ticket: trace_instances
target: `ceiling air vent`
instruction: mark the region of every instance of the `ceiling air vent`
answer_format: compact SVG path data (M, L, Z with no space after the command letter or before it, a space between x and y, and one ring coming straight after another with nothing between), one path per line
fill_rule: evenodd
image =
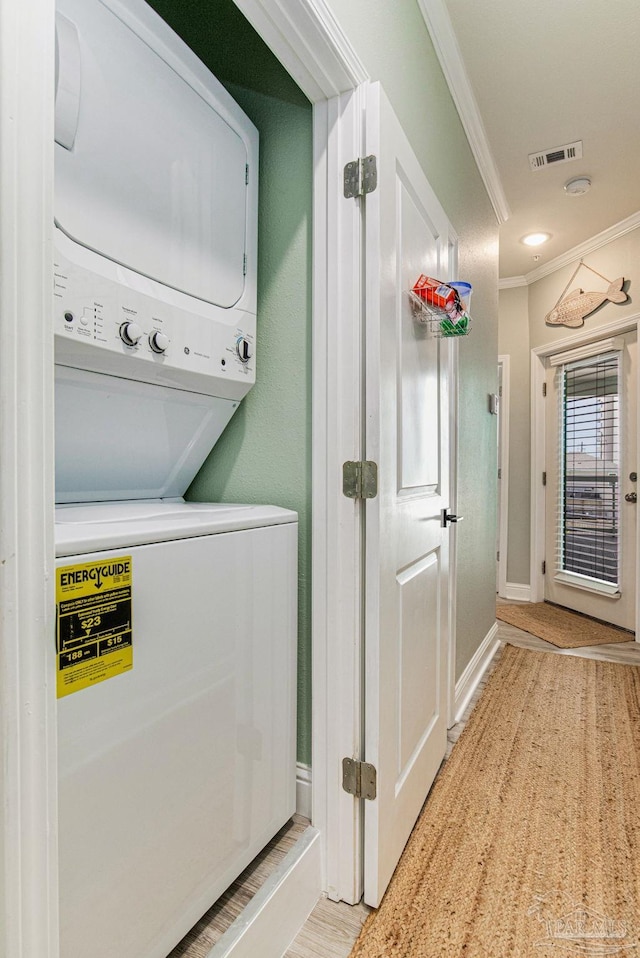
M551 165L559 163L569 162L577 159L581 159L583 154L582 141L576 141L576 142L553 148L549 150L531 154L529 156L530 170L536 171Z

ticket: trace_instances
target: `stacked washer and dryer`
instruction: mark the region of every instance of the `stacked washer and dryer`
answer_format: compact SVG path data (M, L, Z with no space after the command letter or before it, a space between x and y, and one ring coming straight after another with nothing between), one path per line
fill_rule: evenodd
M255 379L258 136L256 130L227 92L143 0L59 0L56 22L55 293L56 422L57 684L59 698L61 958L163 958L293 813L295 805L296 513L276 507L186 503L183 494Z

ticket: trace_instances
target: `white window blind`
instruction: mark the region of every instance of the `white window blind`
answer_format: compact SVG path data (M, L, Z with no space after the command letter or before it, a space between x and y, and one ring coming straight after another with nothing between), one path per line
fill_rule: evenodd
M619 523L620 501L620 351L611 351L562 365L558 369L558 393L560 400L558 513L557 518L556 570L569 573L614 586L618 585L620 557Z

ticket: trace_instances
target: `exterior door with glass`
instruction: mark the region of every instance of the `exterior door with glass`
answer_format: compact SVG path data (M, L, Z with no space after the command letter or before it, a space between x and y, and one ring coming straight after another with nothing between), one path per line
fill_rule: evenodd
M636 534L637 338L636 331L553 355L547 359L546 454L546 541L545 600L631 630L635 630L636 602Z

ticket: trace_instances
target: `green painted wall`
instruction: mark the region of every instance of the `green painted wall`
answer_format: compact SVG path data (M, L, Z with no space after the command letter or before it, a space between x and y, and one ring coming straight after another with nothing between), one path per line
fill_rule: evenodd
M310 714L311 710L309 596L310 393L309 364L309 289L311 190L311 111L302 94L229 0L151 0L154 6L229 89L261 130L261 223L260 227L258 383L235 416L189 492L192 497L215 500L270 501L297 508L301 516L299 728L298 760L310 762ZM495 621L496 421L488 412L487 395L495 390L497 354L497 222L415 0L327 0L372 78L381 81L429 180L459 236L459 275L474 284L471 312L476 323L471 337L460 343L459 510L466 520L458 528L458 594L456 675L460 675Z
M232 0L146 0L156 11L188 45L217 78L225 85L232 84L310 109L307 99L248 22Z
M458 678L495 621L496 462L497 450L496 417L488 414L488 395L496 390L498 310L498 224L447 86L416 0L327 0L373 80L380 80L409 138L428 179L459 236L459 276L474 285L470 311L476 323L470 337L459 342L460 382L458 509L466 520L457 527L458 563L456 674Z
M153 0L152 5L221 81L260 131L257 364L256 383L234 416L186 495L195 501L262 502L293 508L299 515L298 761L311 764L310 500L311 496L311 308L312 114L310 104L230 0L189 0Z
M309 109L230 86L230 91L260 130L260 172L257 367L256 385L246 397L188 491L187 498L202 501L266 502L297 510L299 517L298 761L311 762L310 502L311 498L311 296L310 273L312 135Z

